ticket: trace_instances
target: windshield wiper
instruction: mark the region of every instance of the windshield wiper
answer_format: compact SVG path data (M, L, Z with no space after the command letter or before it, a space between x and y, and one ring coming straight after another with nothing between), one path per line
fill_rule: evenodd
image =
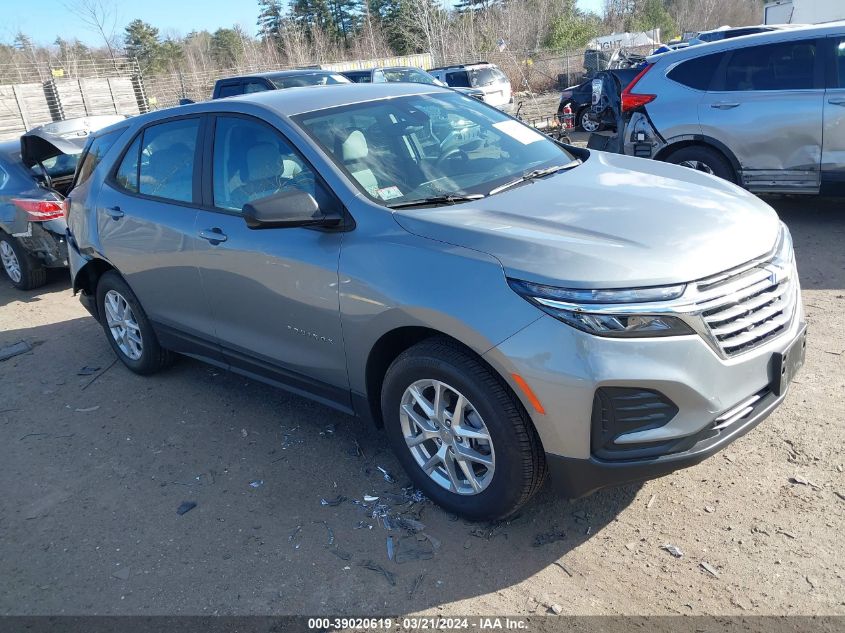
M576 159L563 165L558 165L546 168L529 171L525 173L520 177L497 187L490 191L487 195L492 195L508 189L516 185L550 175L562 171L566 171L576 167L582 164L581 159Z
M387 205L390 209L408 208L417 206L440 205L451 205L480 199L486 197L482 194L446 194L396 203L397 204Z

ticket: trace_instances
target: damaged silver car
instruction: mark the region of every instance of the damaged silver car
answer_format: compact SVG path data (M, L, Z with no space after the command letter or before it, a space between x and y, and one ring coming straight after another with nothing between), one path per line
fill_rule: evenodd
M45 283L47 268L67 267L66 228L64 205L65 196L71 185L80 155L91 132L126 118L119 115L102 115L50 123L30 130L17 141L0 143L0 261L6 275L14 286L22 290L37 288Z

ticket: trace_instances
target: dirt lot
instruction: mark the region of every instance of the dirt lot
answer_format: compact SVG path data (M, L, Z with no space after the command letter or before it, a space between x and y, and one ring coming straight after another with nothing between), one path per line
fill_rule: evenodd
M840 201L772 200L794 235L811 335L807 363L783 406L767 421L719 455L698 466L643 485L606 491L573 503L560 498L547 486L514 522L493 526L457 521L429 503L393 507L421 520L431 540L385 529L353 501L367 494L400 493L405 480L379 431L310 402L186 359L156 377L141 378L116 363L101 330L71 295L63 273L37 292L21 293L0 282L0 346L28 340L34 350L0 365L0 614L193 614L374 613L517 614L542 613L554 602L567 614L845 614L845 556L842 549L845 509L845 397L845 212ZM398 552L413 559L400 563L387 560L386 538L393 535ZM683 550L681 559L660 548L667 543ZM176 510L186 500L198 505L182 516ZM414 552L430 555L433 541L439 545L431 559L414 559ZM379 465L395 476L397 484L384 481ZM336 506L320 505L340 495L349 499ZM83 367L100 368L90 375L78 375ZM361 566L369 560L389 573Z

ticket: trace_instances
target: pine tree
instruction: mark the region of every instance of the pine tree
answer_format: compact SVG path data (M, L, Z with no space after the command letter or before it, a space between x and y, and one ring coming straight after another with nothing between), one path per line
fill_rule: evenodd
M139 19L135 19L125 28L124 41L126 54L137 59L142 72L153 74L161 70L163 63L161 55L161 46L158 29Z
M257 22L258 30L258 35L263 39L270 39L278 41L283 20L283 8L280 0L258 0L259 10L259 14Z

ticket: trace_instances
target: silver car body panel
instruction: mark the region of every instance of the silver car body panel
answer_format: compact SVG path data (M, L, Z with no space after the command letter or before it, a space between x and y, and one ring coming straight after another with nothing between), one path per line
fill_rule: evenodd
M453 337L484 358L523 401L548 453L582 459L590 457L590 411L597 386L647 386L664 391L680 408L679 416L657 434L680 437L696 433L719 415L748 400L770 381L771 354L784 349L804 320L797 289L788 327L767 342L737 356L724 357L701 335L629 340L602 338L581 332L545 314L508 287L508 276L570 288L645 286L693 282L771 253L782 226L772 209L740 188L719 179L676 166L593 152L583 165L482 200L452 206L392 211L364 197L346 175L289 118L298 113L385 97L448 91L441 87L387 82L271 91L139 116L107 154L91 179L73 192L70 219L72 276L78 289L86 266L100 258L116 267L134 290L161 335L171 327L206 341L202 359L273 382L265 368L328 385L320 394L295 382L293 388L347 411L362 397L378 404L379 395L366 381L371 352L383 338L409 328L423 328ZM326 181L354 220L354 229L330 234L303 228L246 230L240 218L193 207L154 203L114 191L103 176L141 126L172 116L232 111L261 118L284 133ZM213 226L225 229L229 239L224 250L196 240L197 231ZM539 413L512 375L522 375L546 408ZM126 215L115 222L106 211L118 203Z
M656 99L645 106L645 113L635 112L627 123L624 138L625 154L663 159L669 155L675 146L689 142L709 144L724 153L737 171L741 184L753 192L784 193L819 193L822 174L834 162L829 159L839 146L838 134L833 134L838 117L829 110L840 107L830 104L824 89L756 91L712 91L696 90L669 79L666 75L678 65L691 59L753 46L803 40L810 40L845 35L845 22L819 26L799 27L746 36L690 47L647 58L654 66L636 85L635 92L658 95Z

